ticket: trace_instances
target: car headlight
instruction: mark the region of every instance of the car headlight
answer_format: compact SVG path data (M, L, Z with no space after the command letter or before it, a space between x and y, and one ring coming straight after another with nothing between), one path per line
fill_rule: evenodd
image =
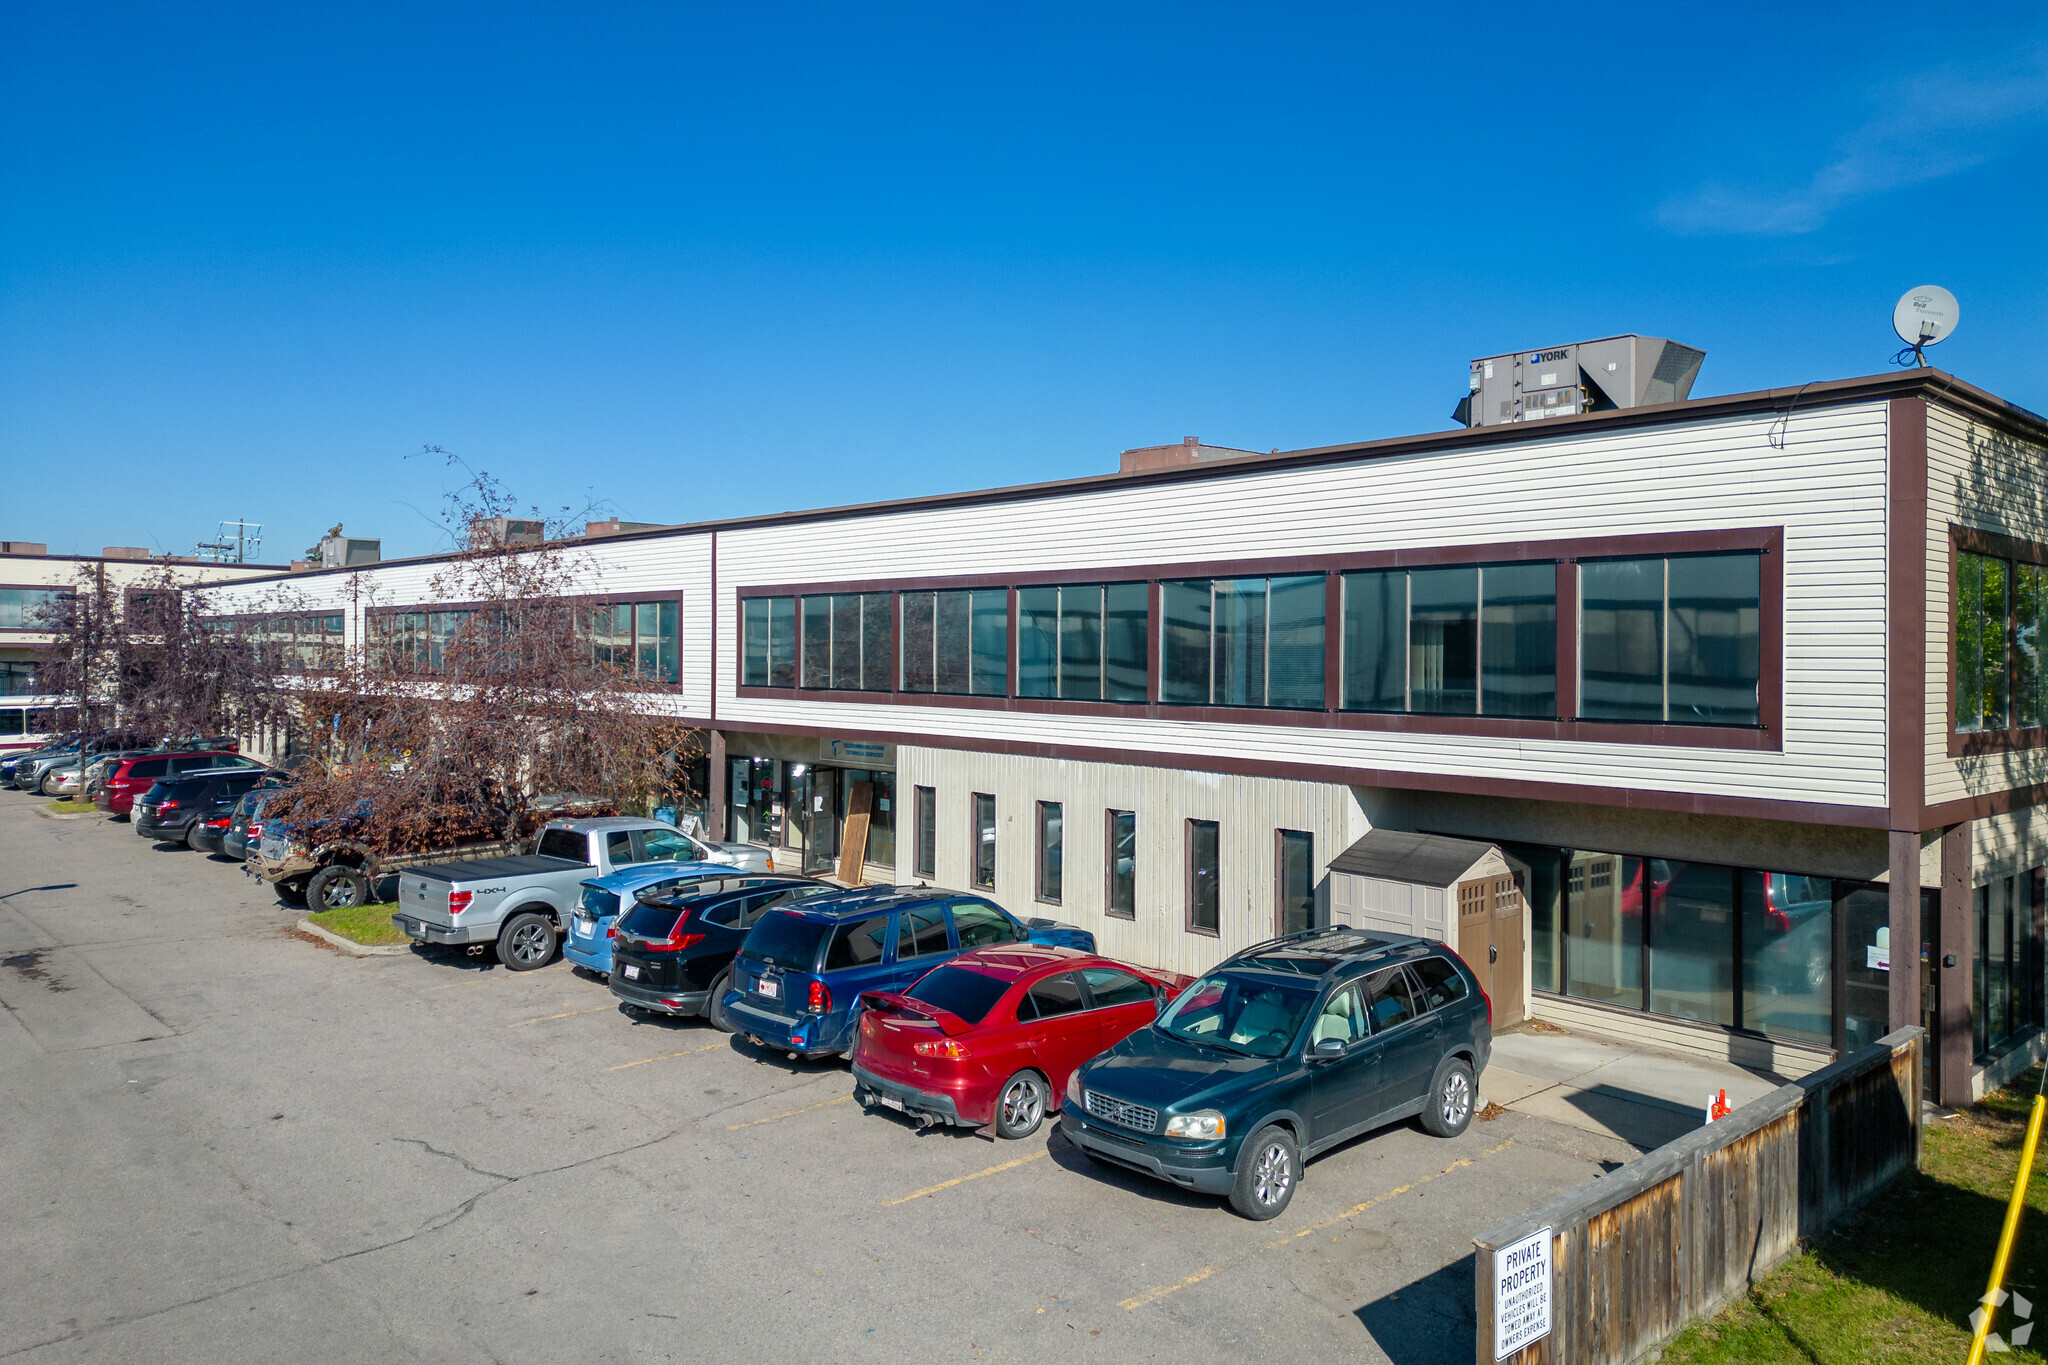
M1167 1136L1190 1139L1218 1139L1225 1136L1226 1124L1224 1116L1219 1111L1205 1110L1183 1115L1176 1115L1169 1118L1165 1131Z
M1084 1107L1084 1093L1080 1075L1078 1070L1071 1075L1065 1091L1065 1103L1080 1108Z

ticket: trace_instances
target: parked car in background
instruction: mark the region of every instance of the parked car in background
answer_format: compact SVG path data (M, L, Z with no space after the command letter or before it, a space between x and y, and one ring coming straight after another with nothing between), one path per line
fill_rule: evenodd
M203 770L160 780L131 805L134 832L139 836L164 842L182 842L195 850L204 847L192 837L203 819L225 818L236 800L253 789L269 770L241 766Z
M95 797L95 805L102 811L115 816L128 816L136 798L164 778L216 768L254 768L262 766L238 754L220 750L198 751L164 751L122 759L114 768Z
M540 833L530 856L502 855L483 862L459 862L409 867L400 874L395 924L413 940L427 944L496 943L500 961L513 970L535 970L551 961L586 881L599 879L631 865L697 863L731 870L731 859L744 856L729 845L706 845L660 821L614 816L550 822ZM745 844L747 860L759 864L766 851ZM265 877L271 877L270 833L265 833ZM317 876L307 890L310 899L325 885Z
M612 941L610 989L627 1006L675 1016L704 1016L726 1032L734 1031L720 1004L728 986L731 965L752 927L769 910L842 893L845 888L813 879L781 874L730 875L682 885L643 898L619 918Z
M900 991L926 972L965 951L1028 940L1094 951L1094 938L1087 930L1045 919L1023 922L984 898L930 888L887 887L850 891L799 907L777 909L761 917L746 938L720 1005L734 1027L758 1044L810 1056L852 1052L856 1003L866 991Z
M77 753L79 738L75 733L54 741L37 745L32 748L0 754L0 784L18 786L16 779L21 765L33 759L58 754Z
M733 875L731 867L699 862L634 864L604 877L582 881L578 902L572 911L562 945L564 957L574 965L605 976L612 970L612 931L619 915L643 897Z
M1155 1020L1159 1011L1193 978L1148 972L1074 949L1013 943L963 954L924 974L904 991L864 993L852 1062L856 1100L866 1107L881 1105L926 1123L984 1128L992 1136L1020 1139L1036 1131L1047 1114L1056 1110L1074 1068Z
M1372 1129L1417 1115L1436 1136L1457 1136L1470 1124L1478 1077L1490 1058L1492 1006L1472 973L1446 945L1404 936L1327 929L1302 931L1236 953L1182 993L1160 1018L1074 1071L1061 1108L1061 1132L1085 1154L1191 1190L1227 1195L1234 1209L1255 1221L1275 1217L1291 1202L1306 1159Z
M222 837L220 851L227 857L244 860L255 857L262 832L261 813L265 805L292 781L289 771L270 769L258 782L254 789L237 800L233 807Z

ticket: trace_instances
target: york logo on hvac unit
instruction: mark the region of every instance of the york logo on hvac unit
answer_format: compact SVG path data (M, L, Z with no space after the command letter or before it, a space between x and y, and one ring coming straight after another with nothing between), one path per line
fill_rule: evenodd
M1530 363L1539 364L1566 359L1569 353L1565 348L1543 352L1533 353L1530 358Z

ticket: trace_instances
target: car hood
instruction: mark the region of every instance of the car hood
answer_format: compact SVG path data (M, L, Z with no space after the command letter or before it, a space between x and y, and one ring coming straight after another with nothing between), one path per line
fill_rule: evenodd
M1250 1056L1180 1041L1148 1026L1127 1037L1083 1068L1083 1085L1116 1097L1163 1110L1170 1107L1183 1111L1205 1107L1223 1093L1238 1091L1249 1080L1273 1070L1277 1059Z

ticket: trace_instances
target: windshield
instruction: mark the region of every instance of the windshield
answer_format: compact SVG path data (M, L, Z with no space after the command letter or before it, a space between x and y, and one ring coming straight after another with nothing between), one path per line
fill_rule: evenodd
M1182 994L1155 1026L1173 1036L1265 1057L1278 1057L1291 1046L1315 998L1315 989L1259 979L1221 975L1206 977Z
M831 924L787 913L771 912L758 921L749 933L742 950L744 955L769 964L801 971L811 971L817 960L820 946L832 928Z
M941 966L923 977L904 993L906 997L951 1013L971 1024L979 1024L1008 988L1008 982L960 967Z

